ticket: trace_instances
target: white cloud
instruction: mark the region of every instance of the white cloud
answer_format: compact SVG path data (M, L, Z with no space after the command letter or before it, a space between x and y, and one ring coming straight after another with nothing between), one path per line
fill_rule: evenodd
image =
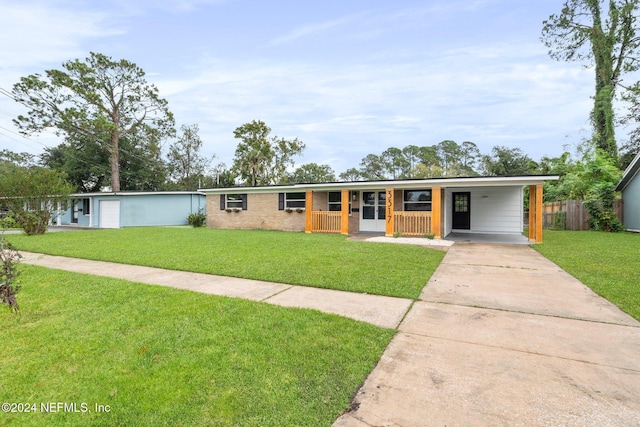
M299 39L320 33L325 33L337 27L346 25L358 18L358 15L351 15L313 24L307 24L295 28L286 34L273 39L270 43L273 46L275 46L295 41Z
M28 1L16 2L1 0L0 5L2 12L0 16L0 38L4 41L0 47L0 62L2 69L33 67L39 64L47 64L51 62L60 62L84 54L82 43L90 39L109 37L123 32L108 14L94 11L78 9L69 4L62 6L53 2L48 3Z

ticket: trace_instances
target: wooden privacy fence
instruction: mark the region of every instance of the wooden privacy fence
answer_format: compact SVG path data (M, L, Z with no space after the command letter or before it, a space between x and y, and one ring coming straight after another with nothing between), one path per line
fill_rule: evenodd
M589 230L588 220L590 217L581 200L569 200L567 201L547 203L543 204L543 227L547 229L574 230ZM614 209L617 217L622 223L623 217L623 201L619 199L614 202Z
M431 212L394 212L394 233L401 233L402 235L413 236L423 236L428 233L431 233Z
M341 211L312 211L312 232L339 233L341 232Z

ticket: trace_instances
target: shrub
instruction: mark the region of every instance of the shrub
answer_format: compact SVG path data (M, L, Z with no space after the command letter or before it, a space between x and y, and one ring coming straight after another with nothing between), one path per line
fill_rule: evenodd
M189 224L193 226L194 227L203 227L206 222L206 215L202 213L197 213L193 214L189 214L187 218Z
M18 303L16 298L16 294L21 287L17 284L17 280L20 273L18 267L21 256L18 252L13 249L9 243L4 240L4 227L0 233L0 300L3 304L7 305L14 311L19 311Z
M591 229L612 232L619 232L625 229L617 217L614 210L615 191L614 190L615 184L608 182L603 182L594 185L589 197L583 204L590 216L588 222Z

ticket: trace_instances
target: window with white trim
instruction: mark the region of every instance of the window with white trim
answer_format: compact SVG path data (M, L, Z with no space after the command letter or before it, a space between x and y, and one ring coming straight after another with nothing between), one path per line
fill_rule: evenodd
M423 190L404 190L403 201L403 205L404 211L432 211L432 205L431 203L432 199L432 191L427 189Z
M340 192L329 192L328 195L328 210L331 211L341 211L342 205L342 193Z
M226 208L229 209L242 209L243 205L243 198L241 194L228 194L226 198Z
M285 201L284 205L285 209L304 209L306 206L306 193L302 192L297 192L295 193L284 193L285 195L284 201Z
M247 210L247 194L221 194L220 206L220 210Z

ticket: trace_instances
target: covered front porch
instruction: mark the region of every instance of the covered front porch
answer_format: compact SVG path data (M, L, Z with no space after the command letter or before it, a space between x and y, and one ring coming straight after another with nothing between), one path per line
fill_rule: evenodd
M462 241L474 240L485 241L489 235L495 241L508 243L515 239L519 242L538 243L542 242L542 184L529 185L529 237L522 237L516 232L491 232L474 231L471 226L471 203L474 199L470 195L480 194L480 190L464 188L460 191L454 187L436 186L421 188L368 188L364 189L352 188L342 188L338 191L306 191L306 206L305 233L337 233L346 235L365 232L377 232L388 236L423 237L441 239L449 236ZM485 207L478 206L476 210L479 216L482 208L483 221L491 221L491 215L487 218L487 212L493 209L501 209L498 205L492 207L491 202L486 200L500 190L494 190L490 195L475 196L485 200ZM513 187L517 192L510 191L522 200L522 186ZM495 221L500 222L499 214L495 213ZM517 215L522 216L521 202ZM474 203L478 205L482 203L475 199Z

